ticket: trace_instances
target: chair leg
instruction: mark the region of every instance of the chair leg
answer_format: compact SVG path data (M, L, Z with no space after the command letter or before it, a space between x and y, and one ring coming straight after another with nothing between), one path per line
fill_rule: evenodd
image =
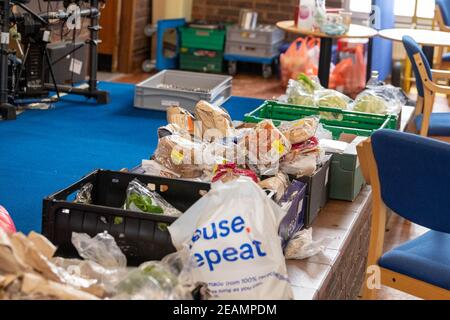
M376 300L377 296L377 292L376 289L369 289L365 283L363 290L362 297L363 300Z
M449 143L450 145L450 137L438 136L431 136L431 138L444 142Z
M416 126L415 119L416 119L418 115L422 114L423 110L424 98L419 96L417 98L414 114L413 118L410 121L406 127L405 131L411 133L417 134L418 132L418 130Z

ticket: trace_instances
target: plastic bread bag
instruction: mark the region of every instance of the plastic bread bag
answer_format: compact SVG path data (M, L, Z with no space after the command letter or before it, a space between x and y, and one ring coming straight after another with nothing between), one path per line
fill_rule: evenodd
M249 169L239 168L235 163L231 163L227 164L218 165L214 176L212 182L222 181L223 182L227 182L232 180L241 176L246 176L252 179L256 183L260 182L255 172Z
M125 210L130 210L145 213L164 215L168 216L179 217L182 213L165 200L164 198L155 191L150 190L142 183L137 179L135 179L129 183L127 190L127 195L124 206L123 206Z
M293 145L291 151L288 155L285 156L285 160L286 159L292 156L296 156L298 154L306 154L308 153L317 151L319 147L319 140L315 137L314 136L301 143Z
M310 228L301 230L295 233L288 243L285 249L285 258L288 260L299 260L306 259L310 257L314 256L320 253L325 249L325 245L328 241L327 237L318 241L313 241L312 233L313 229Z
M323 124L319 123L318 127L316 131L315 136L319 141L322 139L333 139L333 135L332 132L324 128Z
M246 150L248 155L248 160L250 164L257 167L260 175L274 175L278 172L279 162L281 158L290 152L291 148L291 144L287 138L276 128L271 120L263 120L262 122L258 123L254 130L241 137L237 144L242 148Z
M283 160L280 165L280 169L283 173L297 177L312 176L316 172L317 166L317 155L312 153L304 155L300 154L288 160Z
M208 141L213 140L216 138L224 138L234 129L231 118L227 111L224 109L213 105L203 100L198 102L195 108L195 112L197 120L201 122L201 132L195 132L196 137L202 137ZM197 125L196 128L197 131Z
M75 203L87 204L91 204L92 202L92 196L93 184L91 183L87 183L81 187L76 196Z
M81 257L86 260L92 261L106 268L126 268L127 264L127 260L125 256L117 245L114 238L105 231L105 232L97 234L96 236L91 239L90 235L72 232L72 243Z
M274 192L274 200L277 202L282 198L289 185L289 179L287 175L280 172L278 174L272 177L271 177L259 182L258 185L264 190L270 191Z
M232 141L225 140L221 142L215 142L206 144L203 154L203 163L205 168L205 172L209 174L213 174L217 170L217 166L223 164L234 163L238 164L245 165L245 151L241 150L239 146Z
M315 91L315 105L319 107L327 107L336 108L344 110L349 109L349 104L353 101L349 97L335 90L329 89L324 89ZM326 120L342 120L342 115L338 113L328 112L320 112L320 118Z
M279 127L279 129L283 134L290 142L292 144L297 144L302 143L306 141L315 135L319 123L319 119L315 117L309 117L289 122L283 122Z
M177 135L187 139L190 139L191 137L189 133L189 132L182 128L178 125L174 123L173 124L169 124L158 129L158 138L160 139L166 136L171 135Z
M141 166L145 173L145 174L149 175L158 176L175 179L180 178L181 178L181 175L161 165L161 164L154 160L142 160Z
M399 114L402 108L406 103L405 97L403 95L400 88L397 88L391 85L382 85L380 86L372 86L359 94L356 98L353 104L353 110L355 111L371 113L378 114Z
M172 106L167 109L166 114L167 112L167 120L169 124L174 124L178 126L180 128L192 134L194 133L194 125L195 119L193 115L189 112L181 107Z
M154 159L166 168L180 175L181 178L197 178L203 175L202 157L204 146L204 144L176 135L170 135L159 140L157 148L154 154Z
M251 300L270 299L292 299L293 295L288 278L286 265L281 246L281 242L278 233L279 226L286 213L274 202L268 198L263 190L250 178L243 176L225 183L221 181L212 184L211 190L169 227L169 231L174 245L178 251L188 249L196 263L192 273L194 281L207 283L213 299L247 299Z
M105 298L113 296L115 294L117 285L129 272L127 268L121 267L105 267L91 260L66 259L61 257L54 257L52 261L55 265L67 271L67 273L73 276L75 275L96 285L97 287L102 289L102 294L97 296Z

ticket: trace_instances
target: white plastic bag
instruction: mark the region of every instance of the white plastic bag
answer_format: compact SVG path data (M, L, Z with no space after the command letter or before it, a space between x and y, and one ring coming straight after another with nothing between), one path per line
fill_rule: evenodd
M106 232L100 233L92 238L86 234L72 232L72 243L82 258L93 261L106 268L125 268L127 265L127 259L116 243L114 238Z
M324 250L324 245L327 239L322 239L318 241L313 241L312 232L312 228L304 229L296 233L291 239L285 249L285 255L286 259L291 260L303 260L318 254Z
M287 276L287 270L278 233L279 224L286 213L270 199L268 199L264 191L248 177L239 177L238 179L225 183L219 181L213 184L210 192L197 202L174 223L169 228L173 244L178 250L189 249L197 264L193 271L194 280L207 283L213 299L292 299L292 291Z

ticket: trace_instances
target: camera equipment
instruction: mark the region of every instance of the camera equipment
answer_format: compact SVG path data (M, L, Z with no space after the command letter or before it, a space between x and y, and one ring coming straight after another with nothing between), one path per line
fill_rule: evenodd
M96 99L99 104L107 103L109 99L109 92L97 90L97 47L100 42L98 34L101 27L98 25L100 13L100 3L105 1L93 0L63 0L64 10L59 10L54 12L36 13L26 6L29 0L0 0L0 24L1 28L0 59L1 72L0 83L0 108L1 116L5 119L15 119L16 115L15 105L24 101L56 101L48 98L49 92L54 90L58 98L61 91ZM91 37L83 43L75 46L75 32L71 50L60 57L51 61L47 46L50 42L50 21L60 21L65 23L74 18L90 18L89 32ZM70 55L84 47L85 45L89 45L89 76L87 88L80 88L69 85L58 85L54 75L53 65L57 64ZM16 40L21 54L19 59L17 52L10 50L9 45L12 40ZM20 42L16 39L10 39L10 29L13 25L17 30L16 36L20 38ZM88 4L90 8L80 9L82 4ZM17 6L21 12L11 10L13 6ZM73 72L74 65L69 65ZM47 78L51 79L52 83L48 83ZM57 2L54 0L45 0L49 2ZM73 11L74 5L77 10ZM73 58L71 63L75 63Z

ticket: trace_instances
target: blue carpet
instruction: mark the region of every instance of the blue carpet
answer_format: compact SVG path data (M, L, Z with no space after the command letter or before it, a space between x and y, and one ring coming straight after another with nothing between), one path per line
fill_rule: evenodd
M78 96L66 96L50 111L28 111L18 117L17 121L0 121L0 202L10 213L19 231L41 231L41 221L42 199L76 181L87 173L99 168L117 170L125 167L129 168L139 164L141 160L149 157L157 145L157 128L167 123L165 112L142 110L133 108L134 86L114 83L101 83L99 88L110 91L112 102L108 105L99 106ZM225 105L234 120L242 119L244 114L252 110L262 102L257 99L232 98Z

